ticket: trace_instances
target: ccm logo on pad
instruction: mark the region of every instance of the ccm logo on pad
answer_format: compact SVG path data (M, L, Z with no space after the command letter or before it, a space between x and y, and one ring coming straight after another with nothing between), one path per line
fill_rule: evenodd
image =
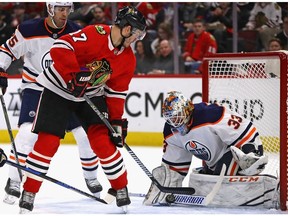
M245 177L241 176L243 177L231 177L229 178L229 182L257 182L259 179L259 177L255 176L249 176Z

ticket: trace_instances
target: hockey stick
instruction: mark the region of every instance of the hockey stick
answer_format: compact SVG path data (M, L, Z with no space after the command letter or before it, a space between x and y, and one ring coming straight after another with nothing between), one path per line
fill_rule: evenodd
M166 201L169 203L177 204L196 205L206 206L210 204L213 200L216 194L217 194L221 187L221 185L224 179L226 170L226 166L227 165L223 164L220 175L219 174L218 179L216 183L211 191L207 196L187 195L175 194L177 195L171 195L166 197Z
M124 146L128 152L140 167L151 180L158 188L160 191L165 193L182 194L191 195L195 193L195 189L194 188L184 187L167 187L163 186L158 182L147 168L140 160L132 150L125 142L124 145ZM86 94L84 94L84 98L88 104L95 112L98 116L104 123L107 126L111 133L115 133L115 131L111 124L110 123L98 109Z
M142 193L136 193L130 192L128 193L130 197L144 197L147 195Z
M29 173L30 173L37 176L54 183L65 188L72 190L78 193L95 200L104 204L108 204L105 200L94 196L87 193L76 188L65 183L50 177L44 174L28 168L20 165L8 160L6 160L6 164L11 165L9 166L17 167L17 168Z
M16 161L17 164L20 165L17 151L16 150L16 146L14 140L10 123L7 110L5 103L3 94L2 89L1 87L0 90L0 97L3 111L7 127L11 142L13 151L14 151L14 153ZM22 173L20 169L18 167L17 171L18 170L19 175L21 182L22 180Z

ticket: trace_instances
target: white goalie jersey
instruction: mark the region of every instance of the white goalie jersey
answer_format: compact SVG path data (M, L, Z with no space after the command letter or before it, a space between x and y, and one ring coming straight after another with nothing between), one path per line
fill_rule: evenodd
M276 177L266 175L257 175L262 172L268 160L263 151L263 147L257 130L252 122L242 117L238 114L230 111L224 107L216 104L199 103L194 105L191 123L187 134L180 134L177 129L167 123L164 125L164 135L165 139L164 152L162 159L162 165L154 169L152 173L155 178L164 186L169 187L181 187L184 178L187 174L191 165L193 155L207 164L209 173L205 169L200 172L192 172L189 178L189 187L196 189L194 195L188 195L174 194L175 199L172 204L205 205L210 198L209 205L221 207L250 206L259 206L267 208L276 208L278 199L278 181ZM156 186L152 184L143 203L146 205L169 204L168 194L161 192ZM217 185L217 176L222 175L221 187L216 190L214 186ZM222 172L223 163L226 169ZM219 167L220 172L216 172Z
M180 172L184 174L188 172L192 160L191 155L192 155L204 161L210 170L214 170L217 163L226 153L230 151L230 147L234 146L240 149L249 142L251 148L256 151L259 155L263 155L263 147L257 130L253 124L248 120L235 113L231 112L224 107L214 104L199 103L194 105L192 125L189 131L186 135L181 135L173 127L166 123L164 129L164 134L166 146L162 160L165 163L173 167L173 170ZM239 167L237 163L232 161L232 164L227 164L227 170L226 175L236 175Z

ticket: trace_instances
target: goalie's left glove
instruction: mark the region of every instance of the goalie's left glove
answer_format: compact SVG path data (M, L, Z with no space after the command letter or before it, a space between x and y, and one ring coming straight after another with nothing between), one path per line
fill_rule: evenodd
M0 149L0 167L1 167L5 164L7 160L7 156L6 155L2 149Z
M126 137L127 135L128 122L126 118L125 119L113 120L112 119L111 124L115 131L115 133L113 133L109 132L110 139L111 139L114 144L118 147L122 148L124 146Z
M231 146L230 149L232 153L233 157L238 164L242 170L238 173L241 175L249 176L253 175L257 175L261 173L265 168L265 166L268 162L268 156L264 154L265 155L259 156L261 155L256 155L255 153L251 152L247 154L246 155L243 151L236 147L235 146Z

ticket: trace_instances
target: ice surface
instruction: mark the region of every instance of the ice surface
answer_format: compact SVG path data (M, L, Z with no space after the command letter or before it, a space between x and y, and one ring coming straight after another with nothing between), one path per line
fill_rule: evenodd
M72 190L65 188L46 180L45 179L39 193L36 196L33 214L49 215L62 214L92 215L90 214L104 215L123 214L121 208L117 207L115 202L109 205L105 205ZM128 214L147 214L151 215L166 214L178 214L185 215L189 214L193 215L198 214L287 214L287 212L283 212L279 210L257 209L253 208L246 209L242 208L235 208L231 209L225 208L221 208L182 206L158 207L146 206L142 205L143 197L132 196L131 199L132 203L128 207ZM59 148L51 163L48 176L58 180L83 191L89 193L84 180L80 164L80 160L78 156L78 150L76 145L62 145ZM128 172L128 186L129 192L136 194L145 194L148 190L151 183L150 179L133 159L125 149L121 149ZM161 163L162 148L158 147L142 147L130 146L133 151L150 171ZM2 202L5 193L4 189L7 179L9 165L0 168L0 214L3 215L19 214L18 201L12 206ZM108 182L100 167L98 174L98 178L104 188L104 192L100 196L104 196L109 187ZM10 150L10 145L0 145L5 151L7 155ZM194 167L201 166L200 162L193 159ZM186 178L183 185L187 186L187 180Z

